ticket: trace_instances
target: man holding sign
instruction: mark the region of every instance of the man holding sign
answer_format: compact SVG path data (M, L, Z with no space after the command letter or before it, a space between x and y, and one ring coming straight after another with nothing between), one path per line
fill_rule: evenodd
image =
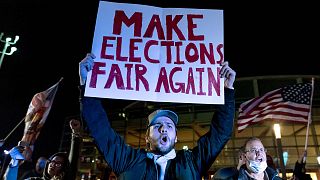
M224 78L224 94L224 105L217 105L217 109L212 119L209 132L199 139L197 146L190 150L180 150L176 151L174 147L177 140L177 130L178 116L175 112L168 110L157 110L150 114L147 121L148 125L145 139L149 149L135 149L127 145L123 139L111 128L107 115L98 98L84 97L84 87L87 78L88 72L92 70L96 64L94 63L95 54L89 54L79 63L79 70L81 89L81 104L82 116L89 128L91 134L109 166L114 172L120 176L120 179L157 179L161 180L168 179L200 179L205 175L224 146L230 138L233 130L233 121L235 108L233 84L235 80L236 72L229 67L228 62L221 63L221 68L219 72L221 78Z

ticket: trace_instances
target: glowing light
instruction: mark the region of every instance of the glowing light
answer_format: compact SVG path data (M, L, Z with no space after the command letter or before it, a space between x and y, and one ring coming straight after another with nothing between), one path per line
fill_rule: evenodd
M274 130L276 138L277 139L281 139L280 125L278 124L274 124Z
M10 153L10 151L4 150L4 152L6 155Z

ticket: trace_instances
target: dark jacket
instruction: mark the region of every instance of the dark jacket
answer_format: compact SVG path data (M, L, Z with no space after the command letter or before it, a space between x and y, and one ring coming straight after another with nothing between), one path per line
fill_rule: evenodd
M216 171L215 174L214 174L212 179L215 180L236 180L238 177L238 171L236 167L224 167L226 168L222 168Z
M19 180L24 180L29 178L30 177L41 177L42 175L42 173L37 173L35 169L32 169L32 170L25 172L20 178L19 176Z
M91 134L94 138L97 145L111 169L117 174L120 174L120 179L133 179L138 180L143 179L152 180L157 179L157 167L152 159L147 158L147 151L144 149L135 149L125 144L124 140L112 129L109 122L105 111L98 98L83 97L81 100L82 106L82 114L83 118L86 122ZM233 122L235 110L234 94L234 90L226 89L225 92L225 105L217 105L217 111L215 112L211 122L210 130L198 140L197 146L190 150L178 150L174 159L168 161L165 173L165 179L181 179L185 180L192 179L200 179L207 172L218 155L230 138L233 131Z
M267 167L267 169L265 171L269 178L269 180L281 180L283 179L279 177L277 171L276 171L273 169L269 167ZM243 180L253 180L253 179L249 177L245 171L245 166L243 166L239 169L239 173L235 176L238 176L238 178L234 178L234 179Z
M251 178L246 174L245 169L246 171L246 166L244 165L242 165L238 172L237 167L228 167L219 169L214 175L213 180L250 180L253 178ZM267 173L269 180L281 180L281 179L278 175L277 171L269 167L266 167L268 168L264 171Z
M312 180L311 176L308 174L306 174L306 170L305 167L306 163L301 163L298 161L297 161L294 168L293 175L299 179L300 180Z

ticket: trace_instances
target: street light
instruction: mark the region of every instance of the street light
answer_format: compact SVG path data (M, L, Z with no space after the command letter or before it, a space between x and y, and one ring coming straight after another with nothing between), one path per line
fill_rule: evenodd
M281 135L280 126L279 124L274 124L274 130L276 138L277 139L281 139Z
M0 69L5 55L12 55L17 49L16 47L12 47L10 48L10 52L7 52L7 48L11 45L17 44L15 43L19 40L19 36L15 36L15 38L12 42L12 39L9 37L5 38L5 40L3 40L3 33L0 33L0 41L4 43L3 49L4 50L0 51L1 54L0 59Z
M282 178L285 179L286 179L286 172L284 162L282 146L281 139L281 131L280 131L281 129L279 124L274 124L274 131L276 139L277 144L278 156L280 160L280 166L282 174Z

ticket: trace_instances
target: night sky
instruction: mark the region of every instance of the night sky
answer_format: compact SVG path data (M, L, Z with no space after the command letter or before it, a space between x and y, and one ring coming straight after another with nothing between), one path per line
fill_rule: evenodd
M93 0L87 0L70 2L59 0L50 2L38 0L23 1L11 0L1 0L0 5L0 32L3 32L5 37L19 35L20 39L15 46L19 49L11 56L5 56L0 72L0 139L4 138L26 114L28 106L34 94L46 89L55 83L62 77L65 77L59 88L49 116L36 144L35 156L43 155L48 156L58 151L64 121L69 117L79 115L78 66L79 62L91 48L97 10L99 1ZM318 18L320 12L315 4L305 4L301 1L281 4L272 1L249 3L228 3L222 0L194 1L183 1L179 0L165 1L131 1L136 3L170 7L224 9L224 49L225 59L229 61L231 67L237 71L237 77L259 76L266 75L314 75L319 74L319 35ZM0 150L13 147L22 136L24 126L22 124L12 135ZM115 101L113 107L125 106L125 101ZM3 44L0 45L2 51Z

